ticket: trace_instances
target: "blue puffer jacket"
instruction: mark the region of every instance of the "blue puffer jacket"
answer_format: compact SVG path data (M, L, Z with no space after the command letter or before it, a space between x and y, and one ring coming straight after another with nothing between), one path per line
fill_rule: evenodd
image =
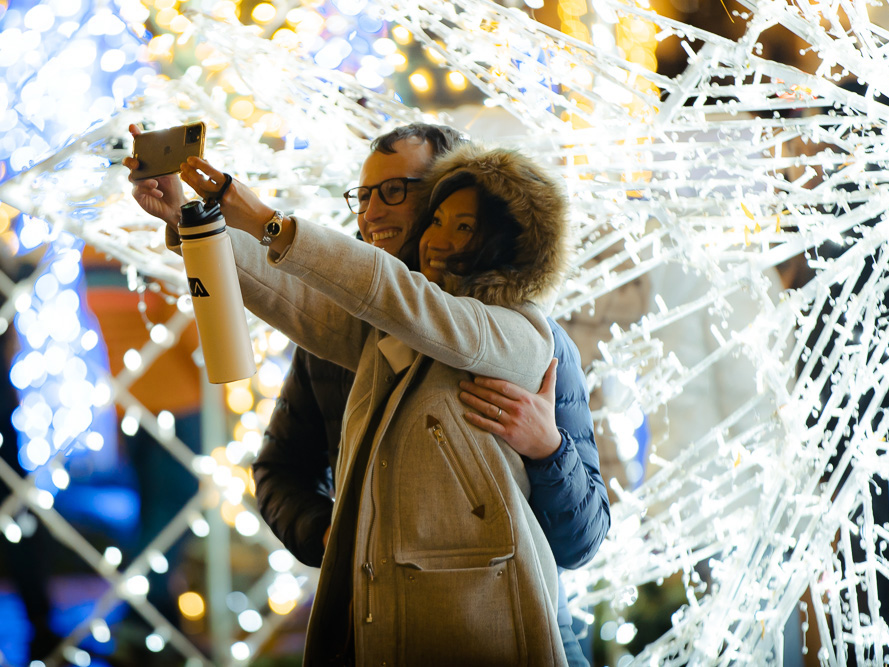
M541 460L525 460L526 469L532 485L530 504L542 526L560 567L574 569L588 563L596 553L610 526L610 508L606 488L599 469L599 459L589 407L588 393L577 347L561 326L548 318L555 340L555 355L558 359L556 382L556 423L562 435L562 445L551 456Z
M589 407L589 397L577 347L562 327L552 319L547 318L554 335L555 355L558 359L555 392L556 396L555 417L562 439L559 449L547 458L540 460L525 459L525 467L531 483L530 505L542 527L560 568L574 569L586 564L593 558L610 527L610 506L606 489L599 467L599 459ZM571 619L564 590L560 581L558 620L560 625L571 625Z
M313 566L319 566L323 552L322 539L332 517L332 469L337 459L340 424L353 373L298 349L266 431L263 447L253 465L259 510L275 534L300 561ZM555 342L555 356L559 358L556 383L556 422L563 437L559 449L545 460L524 460L531 485L530 505L542 527L560 568L577 568L591 561L610 526L610 510L605 486L599 470L599 458L594 439L585 381L576 345L556 322L549 319ZM560 591L559 624L571 624L564 592Z

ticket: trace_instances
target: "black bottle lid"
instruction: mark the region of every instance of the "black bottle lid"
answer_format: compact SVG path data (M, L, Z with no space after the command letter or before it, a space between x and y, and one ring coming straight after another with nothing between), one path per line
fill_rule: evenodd
M205 207L205 203L201 200L193 200L181 206L181 215L179 223L179 227L196 227L210 223L222 217L221 211L218 202L214 201Z

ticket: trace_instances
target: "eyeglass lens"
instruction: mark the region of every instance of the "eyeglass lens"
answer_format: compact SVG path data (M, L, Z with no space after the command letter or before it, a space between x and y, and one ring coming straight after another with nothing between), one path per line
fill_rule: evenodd
M400 178L386 180L375 186L354 188L348 191L346 199L351 210L355 213L363 213L368 207L372 192L375 188L379 191L379 195L383 203L389 206L393 206L403 203L406 197L406 184L404 180Z

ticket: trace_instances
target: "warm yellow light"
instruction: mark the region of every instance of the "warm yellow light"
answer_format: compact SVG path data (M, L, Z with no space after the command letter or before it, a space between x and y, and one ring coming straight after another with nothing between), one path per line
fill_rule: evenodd
M172 22L179 14L177 10L172 8L167 8L158 12L155 18L156 23L161 27L165 28L169 28Z
M212 6L212 15L216 18L227 18L236 16L237 5L233 2L229 0L223 0Z
M636 63L651 71L655 71L657 66L657 61L655 55L650 50L640 46L631 48L629 55L630 62Z
M274 398L270 397L271 398L265 398L258 402L255 409L256 414L263 423L268 423L269 420L276 403Z
M591 42L591 35L587 26L582 22L576 19L571 18L564 20L562 27L563 32L577 39L587 42Z
M271 22L275 18L277 11L276 7L272 4L263 2L255 6L251 14L253 20L258 23L266 23Z
M196 58L203 63L205 61L215 55L215 48L211 45L205 42L202 42L195 47L194 53Z
M558 9L559 17L563 19L567 16L576 17L582 16L588 12L587 0L559 0Z
M409 76L409 82L414 90L420 93L424 93L430 91L432 84L430 74L425 70L419 69Z
M323 30L326 24L324 17L316 12L305 9L305 7L299 7L291 10L287 13L286 18L287 23L294 26L298 33L304 35L319 35Z
M174 43L174 37L170 34L162 34L154 37L149 41L148 48L150 56L155 59L163 57L167 57L171 55L171 49Z
M248 471L248 479L247 490L250 495L254 497L256 496L256 484L255 479L253 473L252 466Z
M243 440L247 433L252 431L242 423L238 421L235 425L233 429L233 438L236 440Z
M265 113L261 121L265 127L265 134L270 136L279 137L283 136L285 128L284 121L277 113Z
M297 38L297 34L288 28L280 28L274 32L271 39L275 42L286 45L295 43Z
M228 407L234 414L242 414L248 411L252 407L254 399L252 393L248 387L236 387L229 390L227 394L226 401ZM232 108L232 117L239 118L238 114Z
M392 36L395 41L402 45L410 44L413 38L409 30L404 27L399 25L394 27L392 31Z
M19 213L18 210L4 203L0 202L0 234L4 233L9 230L11 222Z
M408 62L407 57L402 52L397 52L390 55L386 56L385 60L394 67L397 72L402 72L406 69Z
M211 451L210 456L217 464L227 466L229 465L226 453L226 446L218 446Z
M184 33L191 25L191 23L184 15L178 15L171 21L170 26L170 30L178 34Z
M250 476L248 472L245 468L238 466L233 466L232 469L233 477L239 479L244 482L245 487L249 487L250 481Z
M461 72L453 71L448 73L446 80L449 87L456 91L462 91L466 89L467 85L467 81L465 77Z
M441 65L446 62L446 58L441 54L439 50L427 47L425 51L426 55L433 64L437 65Z
M176 6L176 0L155 0L154 7L159 11L172 8Z
M230 526L234 526L236 518L243 510L243 508L240 504L234 505L227 501L223 501L220 506L220 513L225 523Z
M189 591L184 593L179 596L178 601L180 611L184 617L190 620L198 620L204 617L205 611L205 604L202 597L196 592Z
M290 600L283 602L277 602L269 598L268 602L270 610L279 615L283 616L288 614L296 607L296 600Z
M246 98L242 98L234 101L231 105L230 112L233 117L239 120L245 120L251 116L256 110L252 101Z

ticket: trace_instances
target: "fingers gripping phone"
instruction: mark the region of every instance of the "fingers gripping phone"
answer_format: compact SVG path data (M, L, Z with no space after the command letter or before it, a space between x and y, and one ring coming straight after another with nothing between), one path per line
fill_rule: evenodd
M180 165L190 156L203 157L206 124L202 122L160 130L134 135L133 155L139 162L139 168L132 171L137 179L151 178L180 172Z

